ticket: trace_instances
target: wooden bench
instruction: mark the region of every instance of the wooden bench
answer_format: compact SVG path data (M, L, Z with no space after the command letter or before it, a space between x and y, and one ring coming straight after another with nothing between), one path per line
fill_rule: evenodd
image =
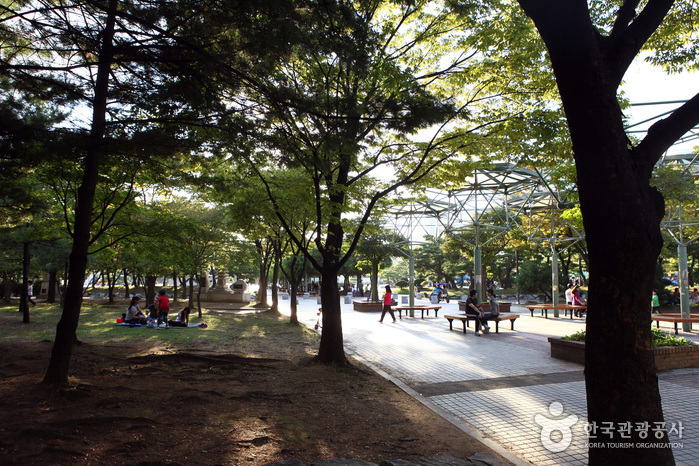
M499 302L498 307L499 313L507 312L511 312L511 307L512 303L508 302ZM478 306L483 312L487 313L491 311L491 307L490 303L486 301L482 303ZM460 300L459 302L458 300L459 312L466 312L467 307L466 306L466 301Z
M541 310L541 315L548 319L548 310L564 310L566 317L569 310L571 321L573 318L574 311L580 311L585 313L587 309L587 306L571 305L557 305L555 306L551 304L542 304L540 305L530 305L526 306L530 311L532 318L533 316L534 310Z
M659 328L659 322L667 322L674 323L674 331L676 336L678 333L678 323L699 323L699 315L689 316L691 317L684 317L680 314L669 314L664 314L652 315L651 319L656 322L656 328Z
M441 306L398 306L393 308L393 310L398 312L400 320L402 320L401 312L406 310L406 317L408 316L407 312L411 310L421 310L421 318L424 318L426 311L429 317L429 310L434 310L436 318L438 316L438 312L441 308Z
M453 330L453 320L460 320L463 325L463 332L466 333L466 327L468 326L468 322L472 320L476 320L474 315L461 314L457 315L447 315L443 316L449 321L450 330ZM511 330L514 330L514 325L515 321L519 316L519 314L512 314L502 315L502 314L497 317L487 319L488 322L495 322L495 333L499 333L499 322L509 320L511 323Z

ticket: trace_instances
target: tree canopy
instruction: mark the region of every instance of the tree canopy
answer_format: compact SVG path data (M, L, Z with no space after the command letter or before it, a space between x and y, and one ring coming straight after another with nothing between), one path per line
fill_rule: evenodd
M554 186L577 186L582 219L591 277L586 366L589 419L601 421L663 421L650 345L649 316L644 315L662 242L660 223L666 209L662 196L649 182L660 155L699 121L699 95L655 123L638 141L627 134L619 87L631 62L644 52L650 62L673 72L697 69L697 19L695 2L666 0L590 2L583 0L458 1L342 0L170 2L103 0L56 2L38 0L4 3L0 12L0 112L6 125L0 131L0 154L4 227L17 231L31 220L60 218L73 240L64 309L46 381L65 384L89 254L103 250L105 258L124 242L148 244L137 223L155 227L158 209L164 209L177 231L167 238L181 250L153 259L195 274L214 263L229 268L239 240L255 246L262 285L287 254L310 264L322 277L323 324L319 360L345 364L337 280L385 203L406 197L404 187L460 189L475 166L502 160L537 169L547 168ZM594 450L590 463L638 460L627 452ZM186 190L191 206L164 202L168 191ZM659 463L672 462L669 448L648 452ZM151 189L161 198L146 209L143 194ZM661 180L670 200L672 177ZM294 263L282 270L287 274L298 269ZM435 274L450 275L441 264Z

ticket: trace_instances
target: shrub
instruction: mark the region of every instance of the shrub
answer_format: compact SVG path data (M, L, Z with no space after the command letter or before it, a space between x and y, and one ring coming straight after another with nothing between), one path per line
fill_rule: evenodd
M582 330L571 335L565 336L561 338L565 340L575 341L579 341L583 342L585 341L585 337L586 331Z
M651 329L652 333L652 341L653 347L670 346L679 346L692 345L693 343L685 338L668 334L659 329L655 328L656 329ZM586 332L583 330L561 338L565 340L585 342L585 338Z
M682 346L694 344L685 338L665 333L665 332L657 328L652 329L652 338L654 347L667 346Z
M403 289L409 286L409 282L405 280L399 280L395 282L395 286L400 287L398 288Z

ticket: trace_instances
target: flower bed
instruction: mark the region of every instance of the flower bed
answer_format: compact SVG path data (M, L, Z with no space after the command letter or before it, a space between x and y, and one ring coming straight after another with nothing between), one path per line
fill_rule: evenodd
M693 344L687 340L668 335L661 331L657 332L654 328L654 354L657 371L663 371L681 368L699 367L699 345ZM585 357L585 351L584 332L579 332L569 337L560 338L548 337L551 350L551 357L584 365Z

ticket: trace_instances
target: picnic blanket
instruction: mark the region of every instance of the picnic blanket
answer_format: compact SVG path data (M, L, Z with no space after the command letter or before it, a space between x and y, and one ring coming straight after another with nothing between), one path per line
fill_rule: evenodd
M206 328L208 324L202 323L189 323L187 327L169 326L168 329L180 329L198 327L202 328ZM117 323L116 326L137 327L147 327L147 325L138 323L133 324L129 323ZM152 328L158 328L156 327L149 327ZM160 328L166 328L161 326Z
M207 326L207 324L203 323L192 323L190 322L187 327L175 326L171 325L170 324L169 329L179 329L188 328L199 327L206 328Z

